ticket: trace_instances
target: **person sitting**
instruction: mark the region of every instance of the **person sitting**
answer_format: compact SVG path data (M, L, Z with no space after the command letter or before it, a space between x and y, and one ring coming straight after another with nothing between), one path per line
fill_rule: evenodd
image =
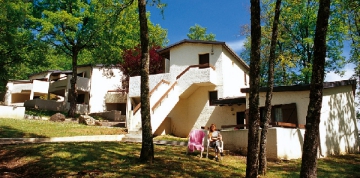
M210 129L209 127L210 131L208 135L209 142L210 140L209 146L215 149L215 160L218 161L219 161L218 155L220 151L220 144L221 144L220 142L222 141L222 137L219 131L216 130L216 126L215 124L211 124ZM221 151L221 156L223 156L223 154Z

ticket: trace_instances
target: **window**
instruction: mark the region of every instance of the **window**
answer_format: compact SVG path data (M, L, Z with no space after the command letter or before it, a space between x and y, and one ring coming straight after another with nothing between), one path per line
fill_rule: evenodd
M209 64L209 53L205 53L207 54L199 54L199 65L204 64ZM198 67L201 68L208 68L206 67Z
M240 125L243 124L241 125L245 124L245 120L246 116L245 118L245 112L237 112L236 117L236 124L238 125ZM238 127L238 129L244 129L244 127Z
M283 120L282 112L282 108L281 107L277 107L273 109L274 113L274 121L277 122L282 122Z
M213 101L218 99L218 95L217 91L209 91L209 104L210 106L214 106L214 105Z
M271 118L270 122L283 122L297 124L298 122L297 116L297 112L296 103L292 103L290 104L276 105L272 106L271 114ZM260 107L260 118L262 122L265 121L265 109L264 107Z
M83 71L82 73L78 73L77 76L82 77L84 77L85 73Z
M85 94L78 94L77 100L77 104L83 104L85 100Z

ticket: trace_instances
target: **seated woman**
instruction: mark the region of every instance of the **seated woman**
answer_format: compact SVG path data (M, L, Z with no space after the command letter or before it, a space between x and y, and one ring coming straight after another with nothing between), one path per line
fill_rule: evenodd
M219 131L216 130L216 126L215 124L211 124L210 129L210 133L209 131L208 137L210 141L209 146L215 149L215 159L216 161L220 160L218 159L218 155L220 151L220 149L219 148L221 143L220 142L222 139L222 137ZM220 152L221 156L223 155L222 151L221 153Z

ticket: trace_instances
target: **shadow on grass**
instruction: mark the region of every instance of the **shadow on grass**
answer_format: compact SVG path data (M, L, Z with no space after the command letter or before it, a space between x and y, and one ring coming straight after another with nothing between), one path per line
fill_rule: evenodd
M333 175L333 177L348 177L359 178L360 176L360 154L349 154L347 155L335 156L331 156L331 158L327 158L321 159L318 162L318 173L319 177L324 177L329 174ZM346 175L344 175L344 172L346 172ZM323 163L326 162L326 164Z
M334 177L349 178L359 178L360 172L360 154L349 154L347 155L335 156L331 156L324 158L318 159L317 173L317 177L322 178ZM269 170L267 172L267 177L278 177L277 175L281 175L280 177L299 177L301 168L301 158L296 160L285 161L277 162L268 162L268 166Z
M186 155L185 147L181 146L155 146L155 159L153 164L145 164L138 162L141 148L141 144L130 143L104 142L93 142L89 143L71 143L8 145L0 148L0 171L4 174L11 174L20 177L78 177L78 172L87 172L96 171L100 173L99 177L167 177L171 176L178 177L243 177L245 174L245 168L236 167L230 164L222 164L206 158L201 158L197 155Z
M211 158L199 158L199 153L192 153L186 156L186 147L180 146L155 145L155 159L153 164L145 164L139 162L141 147L141 143L111 142L84 142L80 143L55 143L4 145L0 146L0 177L30 177L91 177L90 173L98 173L93 177L201 177L244 177L246 168L246 157L234 155L228 155L220 162L216 162L212 159L213 155L209 156ZM352 154L343 156L335 156L323 159L319 159L318 168L318 177L355 177L360 175L360 154ZM269 168L266 177L299 177L299 173L301 164L301 160L295 160L269 163ZM86 175L78 175L79 172L85 172Z
M39 138L46 138L46 136L37 134L24 132L9 126L0 126L0 138L32 138L36 137Z

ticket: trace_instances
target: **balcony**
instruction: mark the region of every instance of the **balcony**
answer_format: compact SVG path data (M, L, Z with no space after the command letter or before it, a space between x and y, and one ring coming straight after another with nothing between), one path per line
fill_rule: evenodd
M36 93L41 93L45 94L48 93L49 84L50 83L46 81L42 81L34 80L33 83L33 92Z
M88 78L81 77L77 77L77 82L76 87L77 85L77 90L83 91L85 92L89 92L90 90L91 85L90 83L90 79Z
M67 85L70 84L70 78L65 77L63 78L62 78L58 80L51 83L50 82L49 89L49 93L57 93L57 91L61 90L65 90L67 89Z
M12 94L17 93L30 93L33 87L33 84L31 83L26 83L24 84L17 84L13 85L12 91L11 92Z
M49 93L60 93L57 91L65 90L70 88L70 79L71 81L71 77L72 78L70 74L68 77L65 77L51 83L49 87ZM90 79L88 78L81 77L77 77L77 84L76 82L77 90L88 92L90 91Z
M217 83L217 75L215 70L213 67L203 68L197 68L197 66L193 67L194 66L190 66L186 69L176 77L177 81L181 82L180 86L184 85L188 85L197 84L200 86L216 85Z
M134 77L130 77L129 84L130 84L129 89L129 97L140 97L140 89L141 81L140 76L136 76ZM163 80L168 81L172 81L170 80L171 74L169 73L165 73L161 74L157 74L149 75L149 86L150 90L151 90L156 87L157 84Z
M126 103L127 99L127 95L125 93L113 91L108 91L108 92L105 96L105 103Z

